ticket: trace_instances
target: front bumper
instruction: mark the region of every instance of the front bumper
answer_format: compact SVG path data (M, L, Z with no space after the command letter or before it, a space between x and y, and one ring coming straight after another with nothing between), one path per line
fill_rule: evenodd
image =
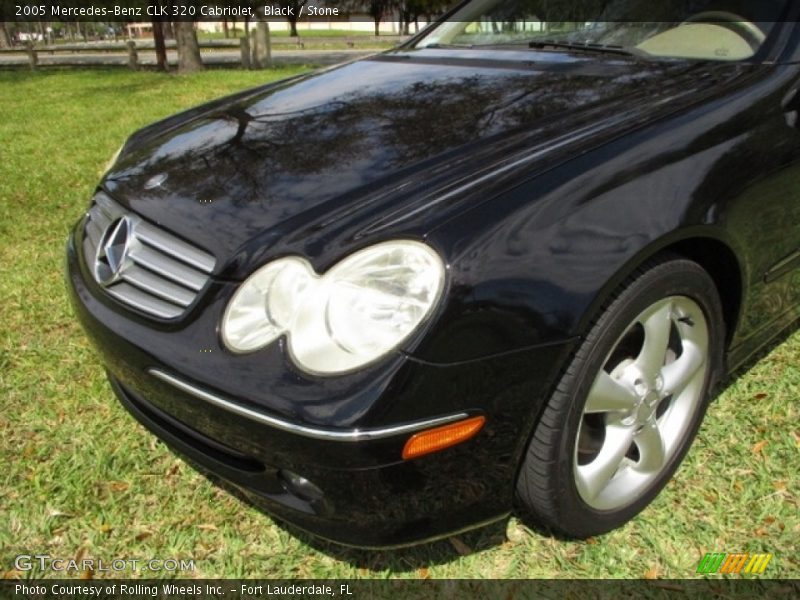
M439 366L424 364L399 353L363 374L338 378L313 380L296 372L285 359L278 344L254 357L233 357L217 345L214 330L227 293L224 283L211 286L205 304L194 308L183 325L164 327L136 317L104 296L86 272L72 237L68 246L67 280L76 314L102 357L113 388L122 403L140 422L196 466L241 488L253 503L285 521L321 537L349 545L375 547L403 545L441 536L505 516L512 508L514 479L529 432L570 344L538 348L459 365ZM401 461L402 447L420 422L430 425L457 415L486 415L486 427L472 440L439 453L409 461ZM299 475L313 485L308 489L293 486L289 474Z

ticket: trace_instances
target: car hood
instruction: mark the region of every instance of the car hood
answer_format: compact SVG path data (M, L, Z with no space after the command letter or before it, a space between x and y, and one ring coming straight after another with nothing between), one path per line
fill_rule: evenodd
M697 100L739 74L741 66L636 61L540 52L398 51L228 97L153 125L134 135L103 183L109 193L132 210L217 255L217 276L236 280L247 276L258 264L277 254L303 253L322 269L349 245L363 239L370 225L392 213L393 229L375 235L421 236L437 223L436 199L457 189L457 184L499 168L521 153L536 153L523 167L532 174L562 157L654 118L661 111L674 111Z

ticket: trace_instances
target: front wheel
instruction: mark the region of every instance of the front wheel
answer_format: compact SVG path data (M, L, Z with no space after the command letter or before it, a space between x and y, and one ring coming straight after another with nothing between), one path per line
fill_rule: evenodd
M684 259L670 259L651 264L634 274L600 315L568 366L534 431L517 480L517 499L525 515L536 525L569 537L582 538L604 533L624 524L647 506L667 483L690 447L704 415L711 385L720 374L724 335L721 304L713 279L697 264Z

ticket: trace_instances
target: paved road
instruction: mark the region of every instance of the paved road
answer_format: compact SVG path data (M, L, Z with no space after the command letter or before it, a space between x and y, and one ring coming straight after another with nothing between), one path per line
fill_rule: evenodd
M370 50L346 50L324 51L305 50L273 51L273 60L275 65L298 65L302 64L326 66L340 63L373 54L378 51ZM107 53L63 53L51 54L42 51L38 55L38 63L42 66L127 66L128 59L127 54ZM203 63L210 66L227 66L240 64L241 56L239 49L233 50L215 50L202 53ZM0 53L0 66L24 66L28 64L28 59L26 54ZM139 65L154 66L157 60L154 52L140 50L138 54ZM177 65L177 52L168 51L168 60L171 65Z

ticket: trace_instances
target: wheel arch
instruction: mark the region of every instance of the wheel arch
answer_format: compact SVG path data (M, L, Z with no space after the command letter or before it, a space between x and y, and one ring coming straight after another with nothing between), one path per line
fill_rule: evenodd
M735 249L736 245L718 228L699 227L685 229L660 239L644 247L618 270L596 297L580 322L579 331L581 335L585 335L599 310L608 303L611 296L628 277L644 264L662 255L676 255L694 261L706 270L714 281L722 301L724 322L726 328L725 349L729 350L740 321L747 283L746 266Z
M707 271L714 281L721 298L723 310L723 317L726 328L726 349L730 348L732 342L739 323L743 304L744 292L744 279L741 265L734 251L727 245L718 239L706 237L685 239L670 245L664 251L680 255L697 263Z

